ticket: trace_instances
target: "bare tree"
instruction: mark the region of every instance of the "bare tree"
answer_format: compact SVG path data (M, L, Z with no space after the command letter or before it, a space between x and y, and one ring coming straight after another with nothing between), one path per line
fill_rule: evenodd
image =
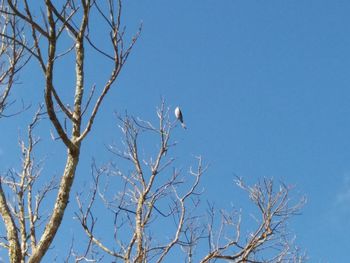
M110 151L121 158L126 160L133 165L133 170L126 174L116 167L111 168L94 169L94 184L91 198L88 204L84 205L78 194L77 198L80 210L77 216L91 242L90 245L95 245L113 257L121 259L126 262L146 262L152 259L157 262L161 262L175 245L180 242L180 238L187 225L194 219L188 203L190 202L193 210L199 202L193 198L197 193L199 180L206 168L199 156L197 167L190 170L191 182L186 183L179 170L174 169L167 178L162 175L169 168L175 159L166 157L170 148L176 144L169 142L171 131L176 125L170 121L169 112L163 103L157 112L160 123L154 127L151 123L129 117L120 118L125 148L121 149L111 146ZM114 215L114 237L119 248L109 247L96 237L93 231L96 221L96 216L93 212L93 205L99 196L106 206ZM159 138L159 148L155 156L147 159L141 159L139 147L141 138L147 131ZM158 217L171 218L174 224L167 240L155 239L150 233L154 220ZM109 177L116 178L118 184L123 186L122 191L112 195L112 200L109 200L109 183L100 191L100 179L107 172ZM119 235L125 231L129 233L125 236ZM164 201L169 205L163 206Z
M0 236L0 246L8 250L9 262L40 262L52 244L61 224L67 207L81 152L81 146L89 133L105 97L115 82L140 34L141 26L130 42L125 43L125 28L121 24L122 0L108 0L104 2L95 0L65 0L59 4L50 0L34 3L27 0L9 0L0 2L0 36L1 40L0 59L0 117L9 104L9 96L19 72L31 57L44 79L44 103L35 114L29 126L26 140L21 140L22 164L20 171L10 170L0 181L0 212L6 234ZM257 208L256 227L248 235L242 234L241 213L234 210L226 212L209 206L208 213L202 212L200 180L207 168L200 157L196 157L196 165L187 172L176 168L176 160L170 156L175 144L170 138L177 123L170 118L168 109L163 102L157 112L158 121L156 125L127 115L120 118L124 147L111 146L109 150L121 160L126 160L125 168L120 162L99 168L93 164L93 187L88 202L83 202L83 194L76 195L79 208L76 215L88 238L88 246L84 252L77 252L73 245L70 255L77 261L99 261L105 254L117 261L130 262L163 262L175 255L187 262L214 262L220 260L236 262L302 262L303 258L298 253L288 235L287 224L290 217L298 213L302 203L292 203L289 198L289 188L282 185L276 191L272 180L266 180L252 187L246 186L241 179L237 184L247 192L252 202ZM58 180L48 179L45 185L37 185L41 170L41 162L35 162L33 152L40 138L34 135L34 129L42 118L48 118L54 128L55 139L61 141L65 147L66 161ZM89 93L85 68L94 63L95 57L90 57L88 51L93 51L106 59L111 68L104 85L91 85ZM73 94L67 101L62 94L69 86L58 81L56 68L59 62L74 60L75 72L64 72L74 74ZM98 235L98 224L95 203L102 201L111 214L113 244L108 237ZM103 21L109 48L94 38L91 17ZM158 147L153 155L142 155L144 135L158 141ZM49 214L42 214L41 207L49 193L57 195ZM160 231L159 224L163 224L168 227Z
M252 203L258 210L254 217L256 227L246 236L242 234L242 213L234 210L230 212L219 210L219 224L215 226L215 218L216 212L213 206L209 206L208 242L209 246L209 253L199 261L202 263L211 262L217 259L221 259L236 262L304 262L306 258L293 243L293 236L288 231L287 223L290 218L298 213L306 200L303 198L296 202L291 202L289 192L291 188L281 183L276 190L272 179L266 179L252 186L247 186L240 177L236 180L236 184L247 193Z
M119 167L112 163L97 169L95 163L92 167L93 183L89 198L84 199L82 192L76 196L79 207L77 217L87 235L89 242L85 252L79 254L73 248L72 253L76 261L97 261L98 249L116 261L141 263L146 262L165 262L175 254L178 261L185 262L214 262L218 260L237 262L303 262L304 257L299 255L293 244L287 228L288 219L299 212L304 200L294 202L290 200L289 187L282 184L276 190L271 179L266 179L252 187L245 185L240 178L236 184L246 192L257 210L255 221L256 227L246 235L241 224L242 213L234 209L230 211L218 210L210 204L207 214L203 212L201 202L203 189L199 186L200 180L207 169L201 157L197 157L196 168L190 168L187 174L175 167L175 159L171 157L175 144L170 136L177 124L169 116L169 108L165 108L164 101L157 111L158 120L157 124L127 116L119 118L122 135L122 147L112 146L108 149L119 159L124 160L130 165L118 163ZM98 234L99 222L106 227L106 217L109 213L112 230L110 238ZM103 212L103 218L94 210L100 200L110 213ZM150 155L145 154L151 142L158 145L157 150ZM184 257L180 260L181 253ZM114 243L109 242L113 239Z
M22 35L23 31L23 28L17 18L6 13L2 13L0 19L0 28L1 32L0 39L0 118L4 116L4 111L9 104L8 100L10 93L10 91L14 85L18 73L22 68L29 60L30 56L25 57L26 52L23 46L26 45L25 40ZM0 9L4 10L6 9L4 1L0 1Z
M49 217L42 232L35 226L39 217L37 209L46 192L55 188L51 183L39 193L39 200L33 200L31 186L38 176L31 174L31 150L35 144L32 134L32 128L41 114L36 114L32 126L29 126L29 144L23 148L24 160L22 173L18 176L12 176L12 181L1 180L7 183L12 191L17 197L16 205L12 205L6 196L4 188L0 188L0 213L5 225L7 236L5 240L1 245L9 250L9 262L40 262L51 244L58 230L68 203L71 189L79 160L81 144L89 133L103 100L117 78L131 51L140 33L141 27L129 44L124 43L125 28L121 26L121 18L122 4L120 0L115 1L109 0L104 2L89 0L76 1L72 0L66 0L57 5L51 0L35 3L25 0L19 1L7 0L6 4L2 2L0 12L2 19L0 34L3 48L1 55L8 58L8 62L2 63L2 72L1 85L5 85L1 101L1 114L13 83L15 74L20 68L17 63L25 51L38 62L38 69L42 71L45 82L44 87L44 110L53 126L59 140L61 140L66 148L66 163L59 180L56 199ZM111 71L103 86L99 87L92 86L90 94L86 94L87 87L84 69L88 63L94 63L93 59L86 52L88 47L110 61ZM75 84L71 101L63 101L61 94L62 90L67 90L67 86L63 87L57 83L55 65L66 58L75 60ZM92 15L102 21L107 29L105 33L110 44L110 49L106 51L99 47L91 33L90 19ZM19 23L24 25L23 29L18 27ZM95 91L100 93L95 96ZM64 51L61 47L67 47ZM26 205L27 209L22 208Z

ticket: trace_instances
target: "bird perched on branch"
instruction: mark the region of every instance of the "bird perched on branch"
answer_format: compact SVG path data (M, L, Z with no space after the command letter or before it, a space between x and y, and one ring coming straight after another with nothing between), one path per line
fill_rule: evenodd
M179 107L176 107L175 110L175 114L176 118L180 121L181 125L184 129L186 129L186 125L184 124L183 117L182 113Z

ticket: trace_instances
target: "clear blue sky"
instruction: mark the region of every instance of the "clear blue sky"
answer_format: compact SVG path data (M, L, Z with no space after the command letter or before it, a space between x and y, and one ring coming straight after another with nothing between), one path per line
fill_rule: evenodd
M345 262L348 258L347 244L350 231L350 100L350 1L319 0L297 1L228 1L160 1L151 2L134 1L128 9L144 20L144 32L124 73L125 86L115 93L116 102L134 111L147 113L151 111L161 95L165 96L171 105L181 104L188 127L186 134L181 134L185 154L200 153L212 164L207 175L208 191L213 198L224 203L233 198L231 182L234 174L245 177L250 183L263 176L271 177L296 185L296 189L307 196L308 202L299 218L293 224L299 244L308 251L310 262Z
M206 190L204 198L215 200L219 206L231 202L240 206L241 201L237 200L233 180L235 175L241 176L251 183L263 177L271 177L296 186L296 193L307 196L308 202L301 215L292 220L291 228L296 232L296 243L306 250L312 262L345 262L348 258L348 239L350 232L350 1L340 0L276 0L264 1L238 0L166 1L162 0L142 1L127 2L124 9L125 21L129 33L136 31L139 22L143 20L143 32L124 69L118 83L109 95L93 130L84 146L75 189L79 190L90 175L85 175L92 156L104 156L104 145L119 140L113 111L122 112L126 109L131 113L146 119L154 118L155 107L159 104L162 95L172 108L181 105L188 129L175 131L180 144L175 155L186 163L195 155L201 154L211 166L202 184ZM18 136L17 131L27 116L18 117L0 122L3 137L11 137L13 142L1 140L1 165L10 165L19 160L14 157L18 150L14 142ZM29 73L17 91L29 103L25 88L41 90L39 74ZM100 82L105 69L103 64L96 64L87 69L93 82ZM47 156L49 164L56 162L57 154L53 149ZM58 176L62 168L58 166L55 172ZM71 211L76 206L71 202Z

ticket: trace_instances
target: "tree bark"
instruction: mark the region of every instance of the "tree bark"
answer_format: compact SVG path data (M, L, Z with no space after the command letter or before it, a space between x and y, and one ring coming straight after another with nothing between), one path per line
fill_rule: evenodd
M49 222L46 227L43 234L34 251L32 255L29 259L28 263L35 263L40 262L42 258L46 253L52 241L55 236L60 225L67 205L69 200L69 196L79 158L79 147L77 152L69 152L68 155L65 168L63 177L62 177L57 198L55 204L52 215Z

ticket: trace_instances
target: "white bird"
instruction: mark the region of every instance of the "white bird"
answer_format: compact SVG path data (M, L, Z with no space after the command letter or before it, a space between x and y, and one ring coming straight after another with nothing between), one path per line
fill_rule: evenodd
M183 121L183 116L181 111L179 107L177 106L175 109L175 115L176 117L180 122L183 128L186 129L186 126Z

